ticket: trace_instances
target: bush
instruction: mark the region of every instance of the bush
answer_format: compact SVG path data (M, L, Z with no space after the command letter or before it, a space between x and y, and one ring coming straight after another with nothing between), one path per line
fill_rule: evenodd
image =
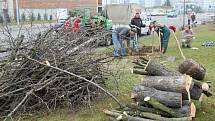
M37 18L38 22L39 21L41 20L41 16L40 13L38 13Z
M22 13L21 16L21 20L23 21L27 20L26 19L25 13Z
M48 16L45 12L44 16L44 20L47 21L48 20Z
M3 23L4 22L3 17L4 16L0 15L0 23Z
M33 12L30 17L31 22L32 21L35 21L35 17Z
M52 15L50 15L49 20L52 20Z

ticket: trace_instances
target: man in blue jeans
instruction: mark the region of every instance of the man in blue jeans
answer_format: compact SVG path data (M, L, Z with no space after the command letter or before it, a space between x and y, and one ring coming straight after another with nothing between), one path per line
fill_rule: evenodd
M115 29L114 29L112 33L112 38L114 49L114 57L119 57L118 51L119 47L118 49L118 42L120 45L122 50L121 54L122 56L126 56L126 49L124 44L123 41L126 40L130 39L131 36L135 35L136 31L136 29L131 29L127 27L119 27Z

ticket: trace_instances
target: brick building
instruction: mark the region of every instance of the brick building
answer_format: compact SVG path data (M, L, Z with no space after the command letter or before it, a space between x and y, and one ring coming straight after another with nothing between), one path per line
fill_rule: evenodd
M57 10L58 8L62 8L70 10L78 9L79 10L86 8L90 9L92 14L96 14L98 11L102 10L102 0L18 0L19 11L20 19L22 15L25 14L26 18L29 18L30 14L31 16L33 12L36 18L39 13L42 17L40 18L43 18L43 15L46 14L49 16L51 15L53 19L56 19ZM16 17L16 0L7 0L9 1L13 1L14 14Z

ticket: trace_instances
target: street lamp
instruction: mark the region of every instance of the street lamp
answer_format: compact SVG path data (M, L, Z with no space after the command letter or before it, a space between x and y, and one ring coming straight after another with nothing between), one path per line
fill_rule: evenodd
M19 15L19 9L18 0L16 0L16 12L17 24L18 26L20 24L19 21L20 20Z

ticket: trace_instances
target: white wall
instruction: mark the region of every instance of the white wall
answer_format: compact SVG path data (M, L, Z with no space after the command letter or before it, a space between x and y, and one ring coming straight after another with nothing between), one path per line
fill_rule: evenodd
M41 19L42 20L44 20L44 14L46 13L48 16L48 21L51 14L52 16L52 20L56 20L57 18L57 9L20 9L20 19L22 15L24 12L26 19L29 19L32 12L34 15L36 20L37 20L38 14L39 13L40 13Z

